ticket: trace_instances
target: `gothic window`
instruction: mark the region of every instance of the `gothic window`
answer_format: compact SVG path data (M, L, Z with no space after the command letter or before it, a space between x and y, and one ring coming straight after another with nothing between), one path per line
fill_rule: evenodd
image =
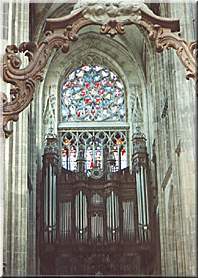
M106 67L99 65L84 65L72 71L64 81L61 88L61 96L62 118L62 122L73 121L121 121L125 120L126 113L125 111L124 90L124 86L122 80L113 72Z
M88 65L83 65L73 69L66 77L62 83L60 90L61 91L60 98L61 105L60 116L61 124L59 129L62 147L62 166L66 169L72 171L83 172L90 176L97 170L97 178L105 169L109 172L115 172L128 166L128 129L125 127L122 128L122 123L126 123L126 96L124 84L120 77L113 71L105 66L93 63ZM116 122L118 126L115 130L114 123ZM79 130L79 123L83 124Z
M128 167L127 166L127 150L128 152L127 143L127 130L117 131L111 130L103 131L85 131L70 131L63 133L62 140L62 165L65 169L73 171L77 170L77 164L78 158L85 159L85 168L84 170L88 175L91 169L96 168L103 169L108 159L112 159L114 162L114 171Z

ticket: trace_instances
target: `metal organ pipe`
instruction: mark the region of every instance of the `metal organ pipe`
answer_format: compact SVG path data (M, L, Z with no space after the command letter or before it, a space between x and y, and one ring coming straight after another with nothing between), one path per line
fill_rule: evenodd
M85 230L87 226L87 200L85 194L81 191L76 195L75 200L75 214L76 232L76 238L79 239L86 239L86 232Z
M114 196L113 191L111 195L111 199L112 213L112 228L114 231L115 225L115 213L114 200Z
M139 176L137 172L136 173L136 186L137 202L138 218L138 228L139 240L141 237L141 230L140 226L142 222L141 213L142 212L141 205L140 191Z
M68 202L64 202L60 203L60 209L59 207L60 213L60 234L61 240L63 240L67 239L71 232L71 203L69 200Z
M72 233L71 232L71 202L68 203L68 209L69 207L68 212L69 210L68 217L68 234Z
M46 144L44 149L43 162L43 175L44 183L43 181L44 186L43 197L44 197L43 222L44 241L48 243L52 243L55 242L56 238L56 208L57 204L56 199L57 174L59 156L58 155L58 150L57 137L56 135L52 133L48 133L46 137Z
M67 203L65 203L63 204L64 214L64 238L68 237L67 236L68 226L68 212Z
M77 225L78 229L77 234L78 239L80 239L80 232L79 234L80 230L80 194L78 194L77 201L77 222L78 220Z
M49 223L48 221L49 225L49 242L52 242L52 212L53 206L52 199L53 195L52 197L53 194L52 189L53 176L52 178L52 168L50 163L49 168L49 209L48 207L49 211Z
M131 200L123 202L123 222L124 238L130 240L128 239L132 239L134 231L134 215L133 202Z
M62 207L62 212L63 226L63 238L65 238L65 232L66 228L65 221L65 205L63 202Z
M128 223L128 239L130 239L130 232L131 218L130 220L131 217L130 204L128 204L127 207Z
M148 187L147 185L145 188L146 203L147 218L147 225L151 224L150 223L149 218L149 206L148 191ZM147 176L146 170L144 168L145 173L144 176L145 180L145 184L147 184L148 186ZM150 237L149 231L147 231L148 241Z
M77 200L78 196L76 196L75 201L75 217L76 227L78 227L78 200L77 202L78 198ZM76 231L76 236L78 240L78 234Z
M53 241L55 241L56 237L56 232L55 228L56 224L56 211L57 207L56 198L56 185L57 181L56 180L57 178L54 172L53 174Z
M118 231L119 223L119 218L118 220L119 215L119 211L118 200L118 196L114 194L114 204L115 210L114 208L115 222L115 229L114 227L115 233L114 232L115 236L115 240L118 240L119 238L119 229Z
M128 202L126 207L127 219L127 237L129 240L129 220L130 222L129 215L129 209Z
M110 240L118 240L119 238L119 206L118 197L112 190L111 195L108 196L106 200L107 219L107 239Z
M141 241L145 241L149 240L149 234L148 236L149 230L148 231L149 226L149 214L148 191L148 181L147 177L148 173L148 162L146 146L146 140L144 135L138 127L136 133L133 134L133 171L135 172L136 182L137 203L138 207L138 211L139 239Z
M44 192L44 228L43 226L44 230L44 241L48 241L48 234L47 230L48 218L48 169L47 167L45 177Z
M83 225L83 204L82 191L80 191L79 198L79 203L80 203L79 207L79 211L80 219L79 218L80 222L80 239L82 239Z
M100 219L97 213L96 215L96 239L98 237L99 233L99 221Z

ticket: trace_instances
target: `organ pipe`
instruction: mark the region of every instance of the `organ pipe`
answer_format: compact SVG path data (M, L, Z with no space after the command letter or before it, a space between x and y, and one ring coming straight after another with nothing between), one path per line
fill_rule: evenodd
M87 224L87 199L85 195L81 190L76 196L75 199L75 216L76 234L76 239L80 239L83 240L87 238L87 230L86 232Z
M71 232L71 201L66 201L68 202L61 202L60 205L60 211L59 215L60 219L60 234L61 240L66 240L69 236L70 238Z
M49 132L46 136L46 142L44 150L43 161L43 175L44 183L43 181L44 186L43 195L44 202L43 211L43 223L44 241L48 243L52 243L56 241L57 227L57 198L56 194L57 188L57 174L59 157L58 152L58 145L57 136L53 132Z
M123 202L123 235L124 239L131 240L133 239L135 235L134 234L134 211L133 202L131 200Z
M119 219L119 208L118 197L113 191L110 193L112 194L107 197L106 205L107 217L107 239L110 240L118 240L119 238L119 224L120 226Z
M139 240L141 241L145 241L149 240L149 211L148 188L148 158L146 144L146 139L144 135L140 130L138 127L136 131L133 135L133 171L135 172L136 182L137 205L138 213L138 228Z

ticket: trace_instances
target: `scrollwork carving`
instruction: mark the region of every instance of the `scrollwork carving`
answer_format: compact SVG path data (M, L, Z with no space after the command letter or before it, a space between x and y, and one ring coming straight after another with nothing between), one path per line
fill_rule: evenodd
M124 26L120 23L116 21L109 21L108 24L105 24L101 26L101 31L99 31L103 34L111 34L109 35L113 37L117 34L121 34L125 33Z
M11 83L13 86L10 91L10 101L4 102L3 111L3 119L4 130L7 134L12 132L8 132L7 126L8 121L14 121L18 120L18 116L20 112L24 110L29 104L32 101L35 89L36 81L43 81L44 68L53 49L61 49L63 53L67 53L69 50L69 42L76 39L75 33L71 34L71 30L62 35L57 35L52 32L48 33L45 39L38 45L34 43L28 42L23 42L18 48L14 45L8 46L6 49L6 55L4 56L4 60L3 73L4 81ZM29 63L25 68L21 69L21 60L17 53L24 53L24 55L28 57Z
M163 27L159 24L153 24L153 20L149 21L147 17L144 14L144 17L139 21L138 25L144 28L148 33L149 39L153 41L155 45L156 49L157 52L161 52L167 49L168 49L172 48L176 50L176 53L181 61L185 67L187 72L186 77L188 79L193 78L191 79L196 79L196 57L197 46L196 42L187 43L184 39L180 37L178 33L174 33L170 28L165 28Z
M196 79L196 68L195 55L196 43L194 42L188 44L185 40L181 38L176 34L169 32L164 31L162 28L160 28L157 35L155 42L156 47L157 51L161 52L163 50L172 48L176 50L176 53L181 61L185 67L187 72L186 77L187 79L192 78Z
M34 42L24 42L20 44L19 48L19 52L21 52L25 53L25 56L27 56L29 61L31 61L33 58L33 56L37 49L37 44Z

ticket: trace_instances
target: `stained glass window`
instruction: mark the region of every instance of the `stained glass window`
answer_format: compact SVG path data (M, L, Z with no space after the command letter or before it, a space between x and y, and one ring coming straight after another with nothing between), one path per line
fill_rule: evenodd
M124 86L122 80L114 73L107 68L99 65L85 65L72 71L64 81L62 85L61 92L62 118L62 122L69 121L121 121L125 119L125 111L124 90Z
M88 175L90 170L94 168L104 169L108 158L111 156L115 161L115 166L114 171L128 167L127 166L127 132L125 131L73 131L69 131L64 133L62 139L62 165L65 169L73 171L77 170L77 159L79 156L80 152L82 152L84 159L85 157L86 168L85 170Z

